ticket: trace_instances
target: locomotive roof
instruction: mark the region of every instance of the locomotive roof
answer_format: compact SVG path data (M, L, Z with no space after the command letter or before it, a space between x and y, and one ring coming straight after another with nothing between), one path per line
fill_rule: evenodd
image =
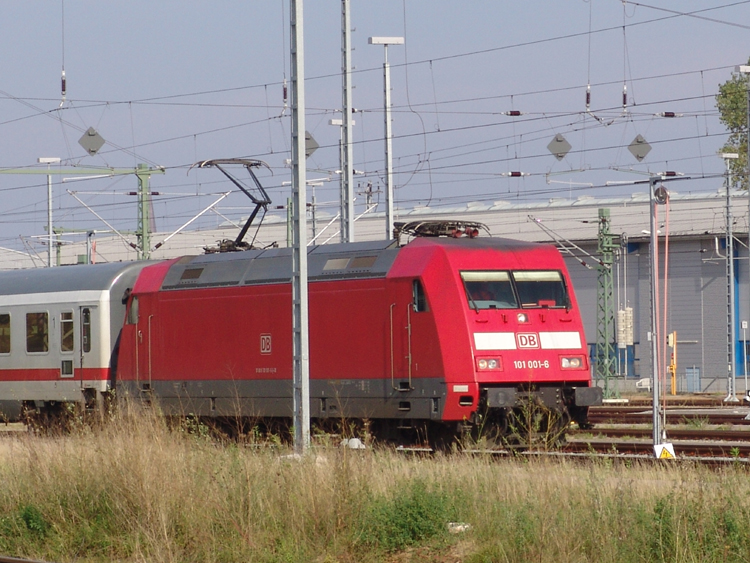
M477 249L489 248L501 251L513 251L537 249L551 246L547 244L538 243L498 237L478 237L471 239L472 248ZM466 248L467 238L438 237L430 238L417 238L413 241L420 241L420 244L432 244L441 246L459 248Z
M292 248L253 250L236 253L213 254L183 257L171 265L162 282L161 289L170 290L203 287L223 287L240 285L288 282L292 274ZM308 248L308 279L312 281L384 277L390 269L401 247L393 240L347 243L313 246ZM443 237L416 238L408 244L464 249L470 244L472 249L492 248L498 250L518 251L543 246L538 244L515 240L489 237L468 240Z
M88 290L106 290L111 288L124 273L130 270L135 271L145 266L145 262L117 262L92 265L63 266L50 268L41 268L7 271L0 272L0 295L8 295L49 293Z
M162 283L162 290L199 287L218 287L245 284L275 283L289 281L292 274L292 248L276 248L263 250L252 250L236 253L214 254L184 257L171 266ZM396 242L383 240L357 243L347 243L313 246L308 248L307 256L308 266L308 279L315 280L351 278L382 277L387 273L399 250Z

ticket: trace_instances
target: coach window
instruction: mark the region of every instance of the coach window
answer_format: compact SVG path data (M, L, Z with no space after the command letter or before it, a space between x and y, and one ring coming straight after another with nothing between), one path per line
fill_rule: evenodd
M73 312L62 312L60 321L61 343L61 352L72 352L74 349L74 329Z
M424 312L428 311L427 298L424 289L420 280L413 280L413 307L415 312Z
M48 325L48 313L43 312L39 313L26 313L27 352L32 353L37 353L48 352L48 344L49 338Z
M10 354L10 345L11 341L10 336L10 314L0 314L0 354Z
M89 308L82 308L82 342L83 352L87 353L91 351L91 313Z

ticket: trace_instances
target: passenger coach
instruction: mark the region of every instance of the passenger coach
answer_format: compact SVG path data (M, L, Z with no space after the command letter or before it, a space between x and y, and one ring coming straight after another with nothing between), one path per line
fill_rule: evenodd
M88 266L73 266L0 272L0 410L7 419L18 419L24 405L40 414L55 414L67 403L76 403L93 408L112 390L116 356L115 351L125 313L126 290L132 286L145 263L114 263Z

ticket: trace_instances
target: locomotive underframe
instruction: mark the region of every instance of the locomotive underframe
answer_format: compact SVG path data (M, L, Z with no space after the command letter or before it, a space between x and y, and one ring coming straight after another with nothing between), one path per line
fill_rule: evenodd
M411 388L398 390L389 379L361 380L311 381L311 419L321 427L342 423L356 425L366 420L371 434L382 440L432 444L444 447L470 436L475 440L481 438L495 447L521 440L518 435L534 433L552 435L557 439L562 436L571 420L587 428L588 406L601 404L601 390L595 387L546 385L485 386L481 388L478 404L473 415L468 419L457 421L442 420L446 400L470 400L470 396L448 396L443 379L413 379ZM292 420L291 382L275 380L223 382L185 381L161 381L120 383L117 394L119 399L134 398L144 404L157 403L163 413L170 416L195 416L215 419Z
M157 401L163 412L172 415L263 417L292 417L292 382L288 380L182 381L165 381L153 380L149 382L118 381L117 394L119 398L133 398L145 402ZM446 384L441 378L413 379L409 387L394 389L393 382L387 379L310 380L310 416L317 419L338 418L442 420L446 398Z
M529 428L532 419L536 417L538 425L541 418L547 419L542 423L542 430L549 430L552 426L562 431L570 421L574 421L581 427L589 427L588 418L588 407L602 404L603 393L599 387L525 384L513 386L485 386L480 389L480 406L477 417L485 416L494 420L507 433L513 433L513 425L522 424Z

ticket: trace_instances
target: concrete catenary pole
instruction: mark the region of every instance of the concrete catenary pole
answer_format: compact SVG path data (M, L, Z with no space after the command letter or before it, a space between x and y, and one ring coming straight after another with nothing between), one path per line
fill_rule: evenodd
M342 0L342 114L341 157L342 165L341 176L342 180L341 229L341 242L354 242L354 213L353 172L352 115L351 54L351 28L349 7L350 0Z
M310 443L308 301L306 197L305 113L304 72L303 0L290 0L291 34L291 92L292 96L291 159L292 163L293 235L292 313L293 327L293 394L294 428L294 447L296 453L303 454L308 451Z

